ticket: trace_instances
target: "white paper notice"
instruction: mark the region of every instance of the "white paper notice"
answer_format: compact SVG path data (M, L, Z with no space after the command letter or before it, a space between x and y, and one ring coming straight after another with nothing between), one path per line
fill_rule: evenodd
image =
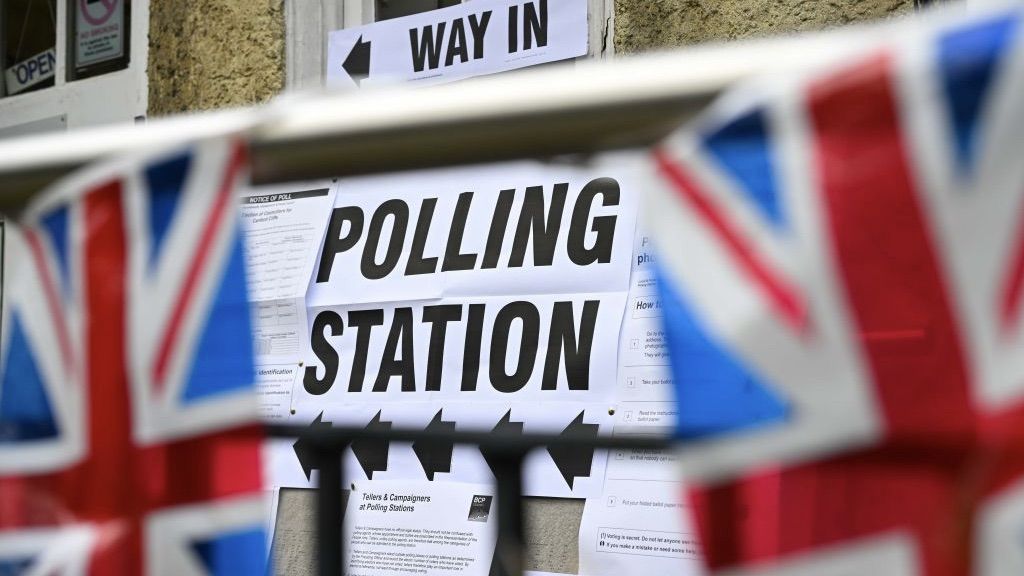
M301 367L296 362L276 364L259 364L256 369L257 378L256 387L259 399L261 416L264 421L283 421L288 419L292 407L291 400L296 382L300 385L299 378Z
M396 574L422 574L428 576L487 576L490 572L496 538L496 504L491 486L458 483L400 482L365 482L356 486L349 497L345 515L346 548L345 571L346 576L392 576Z
M518 162L341 180L307 295L309 353L292 401L298 423L491 431L504 426L511 432L609 434L614 411L609 410L617 385L619 336L628 289L639 191L631 184L637 165L617 162L574 165ZM425 458L422 450L393 450L388 460L382 450L361 450L366 478L394 480L431 478L489 483L494 478L475 447L457 447ZM531 495L583 497L600 495L605 456L559 454L539 451L527 461L526 486ZM307 479L297 461L283 477Z
M331 182L264 187L248 190L241 199L241 213L246 242L247 268L249 275L250 297L254 311L254 346L257 362L257 388L262 416L267 420L284 420L290 412L295 382L301 373L300 368L306 323L305 292L315 260L315 256L333 205L335 190Z
M509 402L511 394L549 401L592 401L610 398L614 388L616 341L624 299L621 294L580 294L460 298L444 298L428 302L410 301L394 304L310 308L312 347L321 360L306 367L301 403L334 403L441 400Z
M689 512L682 500L685 488L679 481L679 465L674 450L613 450L609 453L603 493L601 499L588 499L580 528L580 573L589 576L618 576L622 573L692 575L701 573L695 532L688 525ZM679 409L673 399L673 382L669 366L664 332L661 325L661 305L657 290L649 239L641 230L636 234L631 282L623 324L614 436L670 436L676 424Z
M618 400L614 436L671 436L678 420L678 407L674 400L673 379L670 369L665 335L661 325L661 302L657 292L653 257L648 236L638 229L635 241L633 269L625 316L623 322L618 388L616 394ZM616 450L611 453L606 476L608 480L677 481L679 473L677 455L671 450Z
M317 251L332 209L336 190L331 181L301 185L272 186L250 189L242 198L241 214L246 235L247 267L250 274L250 298L258 302L304 298Z
M254 329L255 349L258 362L299 362L306 322L305 293L316 256L316 249L323 238L334 200L334 191L330 182L305 186L269 187L251 190L242 199L242 221L246 236L247 269L249 273L249 297L255 307L256 317Z
M354 87L361 84L387 82L416 82L422 84L436 84L484 74L491 74L586 55L588 43L588 0L475 0L453 6L330 33L327 50L327 82L329 86Z
M638 167L613 163L590 166L554 165L528 161L340 180L335 206L308 292L308 306L423 300L450 297L615 292L628 291L639 191L632 183Z
M633 482L607 481L603 498L599 501L587 501L580 530L580 574L588 576L619 576L623 574L670 574L676 576L688 576L701 574L699 545L694 532L688 525L686 508L680 501L683 489L680 483L655 482L640 484Z

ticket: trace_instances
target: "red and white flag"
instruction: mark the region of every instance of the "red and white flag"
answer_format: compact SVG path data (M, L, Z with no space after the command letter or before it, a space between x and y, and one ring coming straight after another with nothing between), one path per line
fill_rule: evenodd
M705 560L712 574L999 576L1024 574L1024 44L1024 10L1011 8L975 15L891 24L826 69L750 86L726 97L709 113L656 148L651 159L658 183L647 210L659 256L666 327L680 402L679 433Z
M246 150L240 143L225 138L95 166L54 187L6 227L0 368L0 574L119 575L264 574L266 560L252 344L243 247L235 207L237 186L247 178Z

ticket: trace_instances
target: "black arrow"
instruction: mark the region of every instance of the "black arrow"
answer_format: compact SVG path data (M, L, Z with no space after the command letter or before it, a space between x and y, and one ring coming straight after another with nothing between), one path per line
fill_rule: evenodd
M308 482L311 478L311 473L316 462L314 450L303 438L299 438L293 445L294 452L306 476ZM324 427L331 428L331 422L322 422L323 413L322 411L310 425L310 428Z
M453 454L453 443L436 440L420 440L413 443L412 447L428 479L432 481L436 472L450 472ZM435 416L425 429L426 432L441 432L446 431L453 432L455 428L455 422L443 421L442 416L443 408Z
M522 435L524 426L524 422L511 422L511 408L506 413L493 429L493 432L505 435Z
M524 422L513 422L511 419L511 410L510 408L502 418L492 430L497 436L521 436L523 432ZM483 455L488 465L496 476L495 465L492 455L484 451Z
M548 452L570 489L573 489L575 477L589 477L591 472L594 449L584 449L569 447L548 447ZM599 425L583 423L584 414L582 410L577 417L562 432L561 436L586 437L597 437Z
M354 440L351 445L354 454L368 479L372 480L374 471L386 471L388 466L388 458L390 441L384 438L379 439L368 439ZM392 422L381 421L381 411L379 411L364 429L369 430L391 430Z
M362 80L369 76L370 70L371 46L371 42L364 42L361 35L341 66L359 85Z

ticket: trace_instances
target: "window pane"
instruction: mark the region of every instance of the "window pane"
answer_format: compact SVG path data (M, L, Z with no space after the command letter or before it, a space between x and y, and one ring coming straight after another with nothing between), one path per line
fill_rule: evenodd
M376 20L378 21L405 16L427 11L459 4L460 0L376 0Z
M55 46L56 40L56 0L8 0L2 3L2 14L5 39L4 69L5 73L5 95L11 95L53 86L56 66Z
M85 78L127 68L129 61L129 48L131 0L69 0L69 33L68 52L71 63L68 67L68 81Z

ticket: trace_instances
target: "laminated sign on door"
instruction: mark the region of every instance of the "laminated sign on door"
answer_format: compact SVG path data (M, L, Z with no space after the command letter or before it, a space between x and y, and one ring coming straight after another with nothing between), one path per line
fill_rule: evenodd
M329 86L348 87L372 83L413 81L423 83L439 83L574 58L586 54L588 37L587 0L478 0L410 16L332 32L329 36L327 74Z

